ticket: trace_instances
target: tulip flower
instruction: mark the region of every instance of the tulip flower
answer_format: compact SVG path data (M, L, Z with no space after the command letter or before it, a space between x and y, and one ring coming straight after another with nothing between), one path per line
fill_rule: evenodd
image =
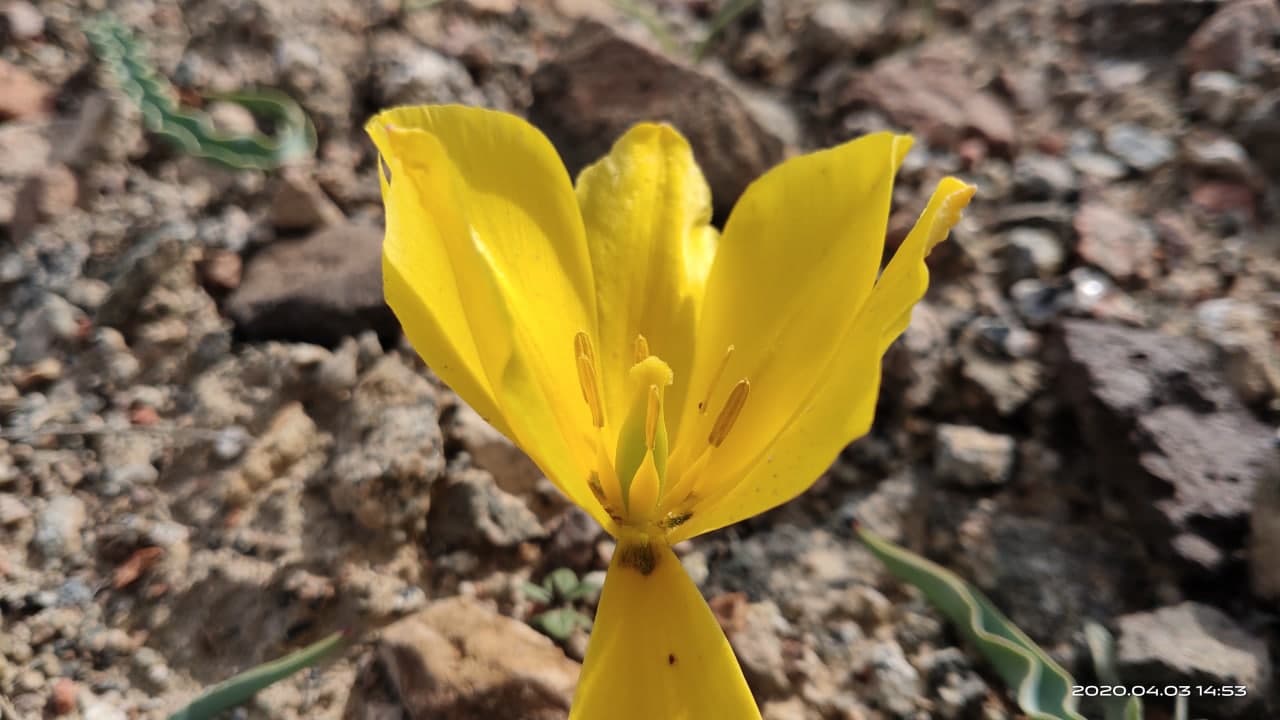
M941 181L914 228L881 272L894 176L912 142L905 136L881 132L781 163L748 186L720 233L711 224L710 192L687 141L667 124L637 124L573 183L551 143L536 128L510 114L455 105L391 109L372 118L366 127L380 154L380 178L386 213L383 269L386 299L428 366L491 424L520 447L567 497L593 516L616 540L570 717L593 720L759 718L759 712L723 632L671 548L676 543L752 517L792 498L811 485L849 442L867 432L873 420L883 353L908 324L912 308L928 287L925 257L959 219L975 188L951 177Z

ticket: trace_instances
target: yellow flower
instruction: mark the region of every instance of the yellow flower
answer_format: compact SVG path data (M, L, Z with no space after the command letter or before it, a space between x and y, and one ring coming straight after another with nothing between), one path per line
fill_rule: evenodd
M729 645L702 597L670 549L672 544L756 515L793 497L811 485L848 442L868 431L876 402L883 351L907 327L912 307L928 286L924 258L956 222L975 189L951 177L942 181L916 226L883 272L880 267L894 175L910 145L909 137L880 133L787 161L754 182L742 195L721 235L710 225L710 193L686 140L668 125L642 124L631 129L573 184L548 139L524 121L508 114L453 105L392 109L370 119L367 128L379 151L386 222L383 269L386 297L413 345L433 370L486 419L529 454L549 479L617 539L571 715L589 720L755 718L760 716Z

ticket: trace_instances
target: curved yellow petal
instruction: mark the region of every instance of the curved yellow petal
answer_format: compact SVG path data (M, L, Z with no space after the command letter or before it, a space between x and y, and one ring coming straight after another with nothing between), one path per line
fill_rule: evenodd
M609 568L569 720L740 720L759 719L759 712L731 649L711 611L671 550L665 544L629 545L621 542Z
M595 282L599 330L597 351L601 366L609 423L616 424L626 412L626 372L636 360L633 350L636 336L644 336L650 351L668 364L675 372L675 384L668 392L672 407L680 407L688 384L698 303L715 248L716 232L711 225L711 193L686 140L671 126L641 123L626 132L603 159L584 169L577 179L577 195L586 229Z
M749 186L730 216L709 275L700 322L692 392L696 399L706 398L705 410L687 402L679 429L680 454L671 464L682 469L698 454L736 382L746 378L750 384L750 395L720 447L706 460L705 477L737 477L774 438L810 393L872 289L881 260L895 173L911 144L909 137L880 133L782 163ZM735 349L721 371L722 359L729 345Z
M608 520L587 486L588 467L594 458L586 432L592 429L590 410L578 396L573 337L579 332L595 332L595 300L583 228L567 173L547 139L525 121L507 114L455 106L399 108L374 116L367 126L385 164L383 186L387 217L384 257L387 299L419 353L462 397L528 453L554 483L599 519Z
M776 506L803 492L820 476L848 443L866 433L871 426L879 389L881 359L888 346L908 325L912 308L928 288L928 270L924 260L931 249L947 235L974 194L975 188L954 178L943 179L917 223L875 285L849 332L840 340L839 349L821 375L824 379L804 398L799 411L785 419L786 426L741 480L725 497L696 513L668 539L675 542L746 519Z

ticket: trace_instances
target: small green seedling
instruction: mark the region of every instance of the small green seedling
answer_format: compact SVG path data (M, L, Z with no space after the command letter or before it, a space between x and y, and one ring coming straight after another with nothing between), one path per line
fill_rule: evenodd
M225 133L215 128L206 113L181 106L172 87L148 62L142 45L130 30L109 15L85 23L84 32L98 60L109 69L120 89L139 106L146 129L164 138L185 153L235 170L244 169L269 170L312 157L316 147L316 131L310 119L296 101L281 92L268 89L211 95L209 98L239 104L256 116L269 119L275 129L271 135L256 133L245 135Z
M573 570L561 567L547 574L540 584L526 582L522 588L525 595L535 602L548 608L532 617L529 622L534 627L555 640L563 642L569 638L576 629L590 627L590 618L573 605L596 592L600 588L596 584L579 578Z

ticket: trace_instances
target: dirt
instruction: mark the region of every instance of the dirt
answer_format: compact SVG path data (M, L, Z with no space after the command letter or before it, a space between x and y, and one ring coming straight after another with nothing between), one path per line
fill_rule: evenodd
M540 124L576 169L633 121L666 119L689 135L724 217L743 186L781 158L884 128L912 131L918 142L899 176L888 241L899 243L939 177L956 173L980 187L968 216L931 258L932 290L887 358L877 423L798 501L676 549L718 613L767 718L1012 718L1018 709L999 679L917 592L894 581L852 537L854 519L966 576L1082 682L1095 681L1082 630L1091 619L1117 632L1125 682L1247 685L1245 698L1191 697L1191 718L1271 718L1280 708L1273 667L1280 656L1280 573L1268 548L1280 547L1280 434L1280 14L1276 0L761 1L711 36L723 0L479 0L350 2L286 0L0 0L0 717L165 718L207 686L341 629L352 641L336 658L269 688L230 718L564 717L588 634L585 628L552 642L527 626L546 607L521 588L562 566L598 580L613 544L420 362L381 303L377 239L382 220L375 155L360 126L390 104L460 102L517 112ZM293 96L316 124L316 158L284 171L230 170L187 155L144 130L140 113L91 54L82 26L106 7L141 37L156 71L223 128L254 128L243 107L207 101L213 93L265 86ZM1148 699L1148 718L1170 717L1171 701ZM572 606L589 617L597 600L589 594ZM1192 643L1204 652L1152 650Z

